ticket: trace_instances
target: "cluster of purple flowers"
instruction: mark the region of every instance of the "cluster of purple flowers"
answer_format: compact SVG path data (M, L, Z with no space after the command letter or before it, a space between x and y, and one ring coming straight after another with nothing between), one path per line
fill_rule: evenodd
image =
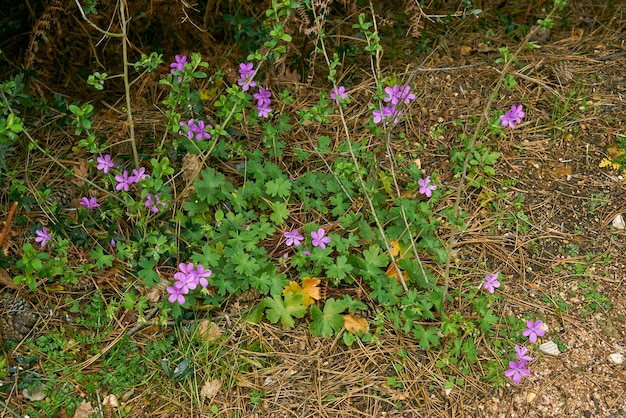
M522 378L530 376L530 372L526 366L533 360L528 354L528 349L525 347L520 347L515 345L516 361L508 361L509 368L504 372L505 376L511 378L515 384L519 384ZM528 338L531 343L535 343L538 338L545 335L545 331L542 327L544 323L540 320L535 321L529 320L526 323L526 328L522 333L523 336ZM490 293L494 293L495 289L500 287L500 283L498 280L498 273L486 274L483 286L486 291Z
M205 288L208 286L208 282L207 278L212 274L211 270L205 270L202 264L200 264L194 268L194 263L180 263L178 272L174 274L174 282L172 286L168 286L166 290L170 295L168 299L171 303L177 302L182 306L185 302L185 297L190 291L195 289L199 286Z
M410 93L410 86L406 85L395 85L386 87L385 90L386 95L383 99L384 102L390 104L382 107L380 110L375 110L372 112L374 124L382 123L386 125L391 121L395 124L397 124L402 113L396 106L400 103L409 104L416 98L415 94Z
M150 176L145 173L145 167L141 167L138 169L133 169L131 175L129 175L128 170L123 170L122 175L115 175L115 180L118 182L115 188L118 192L120 190L129 191L131 185L137 183L146 178Z
M503 127L508 127L514 128L517 124L521 123L521 119L526 115L523 109L523 104L517 105L512 105L511 110L506 112L505 114L500 116L500 120Z
M166 207L166 203L160 200L160 198L158 194L153 195L149 192L146 196L145 206L149 208L153 213L157 213L159 211L159 207L158 206L160 205L165 208Z
M252 62L240 63L238 72L240 77L236 83L241 87L244 92L248 91L251 87L255 87L256 83L253 79L256 73L254 69L254 65Z
M327 244L328 244L333 240L328 236L326 236L326 232L324 228L320 228L316 231L311 232L312 242L313 247L320 247L321 249L325 249ZM286 232L282 235L286 238L286 246L292 246L299 247L304 240L304 236L299 233L298 229L294 229ZM302 252L305 255L310 255L309 251L306 250ZM288 257L288 253L284 254L285 259Z
M519 384L522 378L530 376L530 372L527 367L528 363L534 359L527 355L528 351L526 347L520 347L516 345L515 348L517 361L509 361L509 368L504 372L505 376L511 378L514 383ZM541 320L534 321L530 320L526 322L527 328L522 333L522 335L528 337L530 342L534 344L537 340L537 337L541 337L545 335L545 331L542 327L543 323Z
M212 125L209 124L205 125L205 122L201 120L196 121L195 122L193 118L188 121L180 121L179 123L181 127L187 127L187 130L186 134L189 139L194 139L198 141L205 139L210 140L211 136L207 129L213 129ZM184 133L181 129L178 134L184 135Z

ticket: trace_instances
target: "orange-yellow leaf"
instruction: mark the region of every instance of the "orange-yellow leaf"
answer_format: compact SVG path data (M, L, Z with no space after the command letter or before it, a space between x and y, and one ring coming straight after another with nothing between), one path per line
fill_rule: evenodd
M287 295L289 292L293 293L297 295L302 293L302 288L297 282L293 281L291 281L284 289L282 293L283 295Z
M320 279L318 278L311 278L305 277L302 282L302 286L305 299L306 303L307 296L318 301L321 297L320 288L319 289Z
M360 331L363 333L367 333L367 318L357 317L351 314L346 314L348 315L343 315L345 329L350 332L353 333Z
M393 257L397 257L400 253L400 245L398 241L397 240L393 240L391 241L390 242L390 252Z
M408 275L403 271L398 269L394 263L391 263L388 268L386 272L386 276L390 278L396 278L399 284L401 282L400 277L400 271L405 282L408 282Z

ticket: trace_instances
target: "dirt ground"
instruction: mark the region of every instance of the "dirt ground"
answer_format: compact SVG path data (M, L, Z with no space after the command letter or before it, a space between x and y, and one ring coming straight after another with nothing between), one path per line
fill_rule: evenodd
M616 141L625 137L626 47L625 43L626 3L599 1L571 1L547 38L537 40L542 48L522 51L517 57L521 65L514 74L518 85L509 91L501 88L492 109L508 110L512 104L523 103L526 113L522 124L488 145L503 154L496 166L496 176L481 189L466 189L462 206L468 213L468 229L454 239L454 267L463 273L478 264L488 265L503 275L501 315L541 316L549 329L542 341L555 341L567 349L554 357L535 351L530 376L517 385L510 383L496 390L477 375L467 376L465 385L446 392L436 367L439 353L422 351L412 337L390 327L384 331L378 344L356 344L349 348L337 340L324 340L310 335L304 322L291 331L266 323L246 326L234 333L229 343L237 351L243 341L258 341L274 350L270 353L241 352L252 362L271 356L273 366L240 375L235 390L215 396L214 403L239 416L283 417L626 417L626 367L615 360L617 353L626 356L626 232L611 225L616 215L626 213L626 185L620 173L599 163L610 155ZM431 35L431 47L417 53L419 40L410 35L394 33L394 22L409 28L404 6L388 2L375 3L383 41L390 44L383 57L383 72L410 81L418 98L405 113L405 127L411 146L402 141L393 142L396 153L408 155L420 148L421 165L451 181L449 150L456 145L453 139L463 132L455 120L467 121L484 110L499 75L498 48L507 45L511 51L517 50L525 30L551 6L542 1L514 5L482 4L484 19L453 19L446 29L434 20L420 29ZM59 52L43 48L36 58L21 56L44 74L40 89L69 92L78 100L88 96L74 66L97 57L112 73L119 65L112 47L77 57L73 64L50 66ZM151 130L164 120L151 106L163 99L156 83L139 86L136 102L138 129ZM227 35L215 32L202 37L197 43L218 55L209 58L214 66L230 70L239 57L225 58ZM101 122L113 134L123 129L124 120L101 103L120 109L114 90L91 97L99 106ZM168 47L191 52L197 34L181 14L181 2L171 18L178 22L168 30L180 31ZM145 394L154 400L151 407L134 405L134 416L172 417L171 400L163 398L156 387ZM137 25L137 49L150 51L149 31L163 30L163 22ZM353 3L335 4L337 16L329 15L330 23L354 21ZM353 81L363 91L375 91L373 81L353 69ZM59 50L84 35L71 21ZM250 408L250 392L266 392L258 409ZM456 10L443 2L439 7L423 10L432 16ZM210 416L206 410L179 408L183 416ZM401 348L407 351L401 374L393 367ZM404 388L390 387L388 377L398 374L404 383ZM147 340L155 336L137 333L134 338ZM165 6L155 1L155 11ZM8 197L2 203L8 213ZM246 12L256 11L247 3ZM106 23L104 12L99 23ZM365 68L357 61L354 68Z

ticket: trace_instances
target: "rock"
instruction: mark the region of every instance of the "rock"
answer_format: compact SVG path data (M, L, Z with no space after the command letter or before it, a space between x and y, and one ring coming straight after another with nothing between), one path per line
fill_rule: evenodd
M609 360L614 364L619 365L623 364L624 360L624 356L620 353L613 353L609 355Z
M624 230L626 227L626 223L622 215L623 214L617 214L613 220L612 223L613 227L619 230Z
M545 354L553 356L557 356L561 353L557 345L552 341L547 341L539 346L540 351Z

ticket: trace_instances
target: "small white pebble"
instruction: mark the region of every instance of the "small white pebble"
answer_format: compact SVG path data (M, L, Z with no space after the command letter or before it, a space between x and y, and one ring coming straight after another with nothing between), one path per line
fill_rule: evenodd
M536 399L537 395L535 392L528 392L526 396L526 401L529 403L531 403Z
M613 363L617 365L621 365L624 361L624 356L620 353L613 353L609 355L609 360Z
M553 356L557 356L561 353L557 345L552 341L547 341L539 346L540 351L545 354Z
M621 214L617 214L613 220L612 223L613 227L619 230L622 230L626 228L626 224L622 215Z

